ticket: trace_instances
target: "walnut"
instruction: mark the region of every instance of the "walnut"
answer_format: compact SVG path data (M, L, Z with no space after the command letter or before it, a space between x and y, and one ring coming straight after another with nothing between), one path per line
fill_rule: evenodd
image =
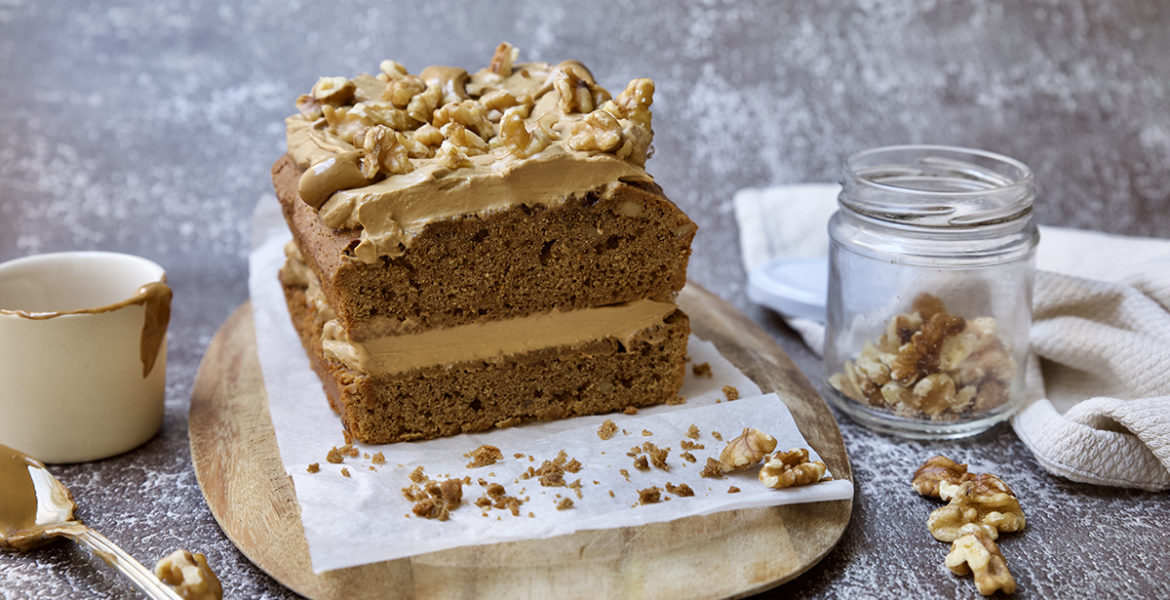
M314 85L311 92L312 97L321 103L337 106L347 103L352 99L356 90L356 84L344 77L321 77Z
M445 104L434 111L432 125L441 128L450 123L457 123L475 133L483 140L487 140L495 135L495 127L488 118L486 106L474 100L464 100Z
M408 156L408 152L403 142L405 138L402 134L391 130L383 125L376 125L365 132L361 145L363 156L361 163L363 176L371 180L380 172L390 175L410 172L413 168Z
M315 121L319 119L323 116L322 109L322 103L309 94L301 94L296 100L295 105L299 112L307 119L311 121Z
M729 472L748 468L756 464L775 448L778 442L773 437L755 428L745 428L741 435L731 440L721 453L719 458L719 462L724 471Z
M418 126L419 122L407 115L405 111L395 108L388 102L360 102L352 106L334 107L327 105L322 107L323 115L329 129L347 142L353 143L355 147L360 147L360 137L366 130L375 125L384 125L396 131L410 130Z
M516 48L507 42L502 42L496 49L489 65L489 70L493 73L495 73L502 77L508 77L512 74L513 64L518 56L519 52Z
M604 152L611 152L618 149L622 143L622 126L614 116L604 110L598 110L589 113L583 120L573 124L571 137L567 140L566 145L571 149L581 151L597 150Z
M223 592L221 583L207 562L205 555L179 549L159 560L154 569L155 576L186 600L222 600Z
M386 79L396 79L407 75L407 69L402 64L392 60L384 60L379 64L380 72L388 78Z
M412 138L420 143L432 148L437 148L442 144L445 138L439 129L430 124L425 124L412 133Z
M961 483L972 480L975 476L967 471L967 465L956 463L943 455L936 455L926 460L914 474L911 485L920 495L947 500L951 499L955 490ZM940 487L947 488L947 496L942 495Z
M479 136L459 123L455 122L449 122L441 127L440 131L445 136L446 140L461 150L468 156L472 156L484 154L489 150L489 145Z
M935 314L928 320L924 319L922 327L912 335L910 341L901 347L890 366L890 375L904 385L910 386L926 375L937 371L940 361L939 356L942 345L946 338L961 331L966 326L963 318L943 312Z
M405 108L407 114L415 120L425 123L429 122L433 117L434 110L440 105L443 95L441 86L437 84L431 84L426 87L424 91L416 94L410 99Z
M947 375L943 373L932 373L919 380L912 389L912 405L923 414L931 416L940 415L953 407L957 399L954 381ZM964 407L956 407L955 412L960 412Z
M932 512L927 523L931 534L940 541L952 542L958 537L960 528L965 524L974 523L990 526L993 538L1000 532L1013 532L1023 530L1026 524L1024 515L1016 497L1008 485L994 475L980 474L960 484L954 491L949 504Z
M999 591L1010 595L1016 591L1016 583L1007 566L1005 559L996 544L990 529L982 525L968 524L959 529L958 537L954 541L950 552L945 559L945 565L953 572L958 575L972 574L978 591L982 595L987 596Z
M414 96L425 91L427 87L426 83L419 77L414 75L406 75L402 77L393 79L388 82L385 90L381 96L383 100L388 100L395 108L404 109L407 107Z
M530 95L524 94L519 97L514 96L510 91L502 90L494 90L485 94L479 98L479 102L485 106L488 110L494 110L503 111L506 109L514 107L520 107L522 116L526 118L534 105L534 101Z
M649 130L651 126L651 114L649 108L653 101L655 86L653 80L646 78L639 78L630 81L627 86L618 96L615 103L621 110L621 116Z
M587 114L593 112L595 107L599 106L611 98L608 92L594 81L592 74L582 65L574 61L567 61L560 64L550 76L552 81L552 86L558 94L558 105L565 114L576 112Z
M515 107L507 110L501 120L499 134L493 141L498 140L501 145L507 149L509 153L517 158L523 159L543 151L550 144L551 139L543 129L538 127L530 132L525 124L522 115L522 109Z
M653 136L649 129L637 124L632 124L622 129L623 145L614 153L618 158L626 160L639 166L644 166L651 153L651 144Z
M824 463L820 461L809 461L808 450L803 448L793 448L786 452L779 452L767 461L761 469L758 476L761 482L768 488L779 489L816 483L825 475L827 469Z

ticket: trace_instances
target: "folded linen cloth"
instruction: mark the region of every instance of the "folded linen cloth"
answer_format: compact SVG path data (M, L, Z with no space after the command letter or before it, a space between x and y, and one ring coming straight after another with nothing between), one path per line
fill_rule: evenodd
M1038 248L1026 404L1012 419L1013 429L1042 465L1052 473L1086 483L1154 490L1170 489L1170 240L1126 237L1054 227L1041 227L1041 242ZM743 262L748 271L776 258L826 256L828 247L827 221L836 208L837 184L807 184L738 191L734 198ZM789 318L788 322L815 352L823 351L824 327L818 322Z

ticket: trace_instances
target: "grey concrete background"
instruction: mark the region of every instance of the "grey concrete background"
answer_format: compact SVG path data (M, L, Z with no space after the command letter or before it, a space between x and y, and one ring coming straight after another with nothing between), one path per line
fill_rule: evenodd
M170 338L166 420L162 434L137 451L105 461L53 469L74 492L84 519L147 563L180 546L205 551L232 598L284 598L293 596L249 563L222 534L201 499L187 449L186 412L196 367L218 325L246 298L248 214L270 187L268 168L284 147L282 119L318 76L374 71L382 58L395 58L415 71L433 62L478 68L501 39L517 44L526 60L581 59L614 91L632 76L655 78L656 155L647 166L668 193L700 226L689 276L748 311L814 379L820 364L778 319L746 301L730 199L736 188L835 179L842 159L853 151L878 145L919 142L969 145L1007 153L1033 166L1040 188L1038 221L1133 235L1168 236L1170 220L1170 6L1163 2L1015 1L588 2L338 3L259 1L226 3L0 0L0 260L66 249L106 249L145 255L165 265L176 294ZM938 452L1000 474L1019 492L1030 523L1025 533L1005 538L1002 547L1025 598L1166 597L1167 496L1074 484L1046 474L1005 425L973 439L938 443L910 442L868 432L838 415L855 472L857 496L852 523L837 548L806 574L779 589L786 596L822 598L907 597L976 597L971 581L951 576L941 563L947 547L931 539L922 524L932 505L909 491L907 477L926 456ZM26 555L0 554L0 598L122 598L135 593L96 557L64 543Z

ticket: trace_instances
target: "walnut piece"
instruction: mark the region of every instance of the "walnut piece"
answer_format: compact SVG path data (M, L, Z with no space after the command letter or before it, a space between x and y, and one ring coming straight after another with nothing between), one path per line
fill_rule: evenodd
M490 71L504 77L508 77L512 74L513 64L518 56L519 50L507 42L502 42L496 49L490 62L489 67Z
M594 108L611 99L610 94L603 88L596 83L591 73L582 65L574 61L566 61L557 66L550 76L552 80L552 85L558 95L558 105L565 114L576 112L586 114L593 112Z
M603 110L597 110L589 113L585 119L574 124L572 130L572 134L565 144L571 149L581 151L588 151L595 150L603 152L611 152L619 149L622 143L622 126L614 116Z
M551 138L542 128L538 127L531 131L526 126L523 117L523 110L520 106L507 109L501 119L499 134L496 138L512 156L523 159L543 151L551 142Z
M927 526L933 536L940 541L953 542L958 536L962 526L971 523L989 526L993 539L1001 532L1013 532L1023 530L1026 524L1025 516L1013 491L999 478L990 474L978 474L968 481L964 481L954 490L950 503L933 511L928 519Z
M639 78L630 81L625 89L620 93L616 99L615 105L620 108L621 113L620 118L625 118L649 130L651 126L651 113L649 109L653 101L655 86L653 80L646 78Z
M192 553L186 550L178 549L158 561L154 569L155 576L172 589L185 600L221 600L223 596L222 584L210 567L204 555L200 553Z
M991 529L985 526L968 523L961 528L945 561L945 565L953 572L958 575L972 574L978 591L981 595L988 596L998 591L1006 594L1013 594L1016 589L1016 583L1008 568L1005 560L994 540Z
M745 469L755 465L769 453L775 449L777 442L773 437L755 428L745 428L741 435L731 440L721 453L719 458L719 462L723 470L727 472Z
M413 170L405 144L406 139L401 133L394 131L383 125L375 125L365 132L361 145L363 156L361 163L362 173L367 179L372 179L379 173L384 173L388 175L407 173Z
M419 77L414 75L406 75L402 77L393 79L388 82L386 88L383 92L381 98L390 102L395 108L406 109L413 97L425 91L427 87L426 83Z
M974 478L973 474L967 472L967 465L956 463L943 455L936 455L924 462L914 474L911 485L920 495L945 500L950 500L960 484ZM943 496L943 489L947 491Z
M826 472L826 465L820 461L809 461L809 454L807 449L801 448L793 448L786 452L779 452L768 460L761 469L758 476L761 482L767 487L773 489L778 489L811 484L820 481Z
M432 125L441 129L449 123L457 123L474 132L482 141L492 138L495 134L495 127L488 118L486 106L477 101L469 99L445 104L436 110L433 116Z
M437 162L442 166L451 170L473 166L473 164L465 152L449 140L444 140L436 153Z

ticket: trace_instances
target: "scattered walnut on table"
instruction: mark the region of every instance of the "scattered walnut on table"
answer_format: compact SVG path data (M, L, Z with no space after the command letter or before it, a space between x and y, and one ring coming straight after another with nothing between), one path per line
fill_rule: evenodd
M944 564L953 572L958 575L972 574L978 591L981 595L988 596L998 591L1006 594L1013 594L1016 589L1016 583L1008 568L1005 560L994 540L993 528L976 524L967 524L960 529Z
M928 519L927 525L932 535L940 541L952 542L957 538L962 527L970 523L987 525L994 539L1000 532L1013 532L1023 530L1026 524L1025 516L1013 491L999 478L990 474L978 474L968 481L962 482L955 490L948 504L933 511Z
M820 461L809 461L809 454L807 449L801 448L793 448L786 452L779 452L768 460L761 469L758 476L761 482L768 488L777 489L806 485L820 481L827 471L824 463Z
M775 449L777 442L773 437L755 428L745 428L741 435L731 440L720 454L719 462L724 471L729 472L748 468L758 463L770 452Z
M974 478L973 474L967 472L967 465L956 463L943 455L937 455L928 459L914 474L911 485L920 495L949 501L959 485ZM948 492L943 496L943 488Z
M159 560L154 569L154 575L185 600L221 600L223 596L222 585L207 561L205 555L178 549Z

